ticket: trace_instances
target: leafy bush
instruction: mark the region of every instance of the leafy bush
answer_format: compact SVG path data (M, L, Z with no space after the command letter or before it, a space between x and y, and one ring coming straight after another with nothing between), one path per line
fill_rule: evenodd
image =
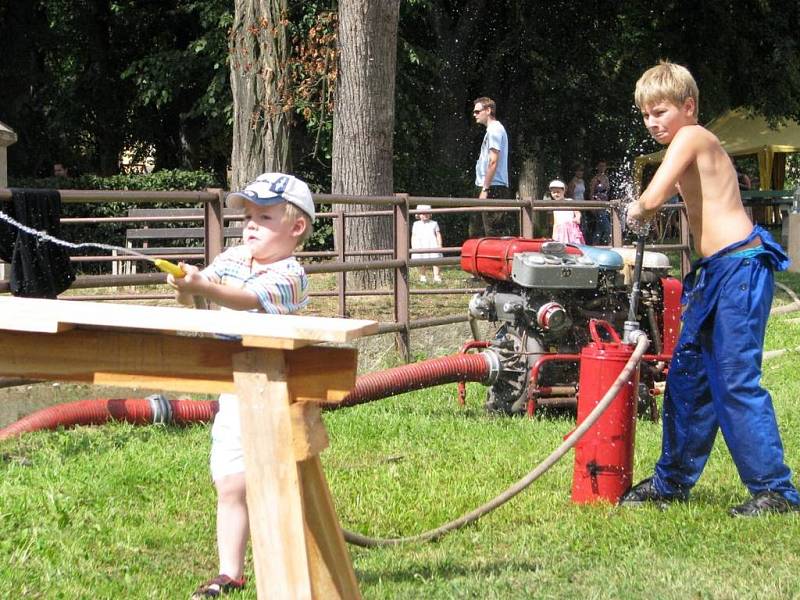
M162 170L147 174L122 174L105 177L90 174L72 178L58 178L54 177L40 178L16 178L10 177L10 187L58 189L105 190L154 191L195 191L210 187L221 187L220 183L216 181L213 173L201 171Z

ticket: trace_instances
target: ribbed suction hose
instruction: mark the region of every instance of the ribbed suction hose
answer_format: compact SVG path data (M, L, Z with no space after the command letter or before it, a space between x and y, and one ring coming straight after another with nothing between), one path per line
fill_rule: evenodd
M35 431L82 425L99 425L112 421L120 421L138 425L157 424L172 424L181 425L212 420L218 409L218 403L213 401L170 400L159 394L142 399L101 399L83 400L52 406L33 413L0 430L0 440ZM458 381L476 381L489 385L495 381L500 371L499 356L490 349L479 354L460 354L433 359L365 375L358 378L354 389L340 403L325 406L332 409L361 404L410 391Z
M82 400L49 407L35 412L0 430L0 440L35 431L82 425L98 425L113 421L120 421L138 425L165 423L183 424L211 421L218 408L218 403L213 401L169 400L160 394L141 399L122 398Z
M495 382L500 371L500 361L498 356L492 349L476 354L458 354L432 359L364 375L358 378L352 391L339 403L325 405L325 409L335 409L357 405L411 391L443 384L464 381L481 382L487 386Z

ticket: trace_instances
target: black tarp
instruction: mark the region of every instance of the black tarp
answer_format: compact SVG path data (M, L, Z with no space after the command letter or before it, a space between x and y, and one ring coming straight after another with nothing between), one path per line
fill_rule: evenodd
M11 264L10 288L13 295L26 297L53 298L70 287L75 278L67 248L63 247L21 230L0 218L0 258ZM61 198L58 190L42 189L21 189L11 188L12 198L10 202L0 203L0 210L16 221L30 228L45 232L54 237L60 237Z

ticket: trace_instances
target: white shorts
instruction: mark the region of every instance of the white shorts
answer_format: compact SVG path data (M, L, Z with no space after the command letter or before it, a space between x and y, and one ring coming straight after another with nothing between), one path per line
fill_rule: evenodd
M211 432L212 436L212 442L210 456L210 466L212 478L215 482L229 475L241 473L245 471L240 425L239 404L238 397L233 394L221 394L219 398L219 409L215 417Z

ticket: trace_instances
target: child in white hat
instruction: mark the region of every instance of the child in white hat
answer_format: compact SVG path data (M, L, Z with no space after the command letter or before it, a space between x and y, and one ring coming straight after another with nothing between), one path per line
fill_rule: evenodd
M411 245L412 249L429 249L442 247L442 236L437 222L432 220L432 216L430 212L416 212L416 220L412 228ZM444 255L440 252L412 252L411 259L436 258L440 258ZM438 265L432 265L434 283L441 283L440 270ZM427 283L427 267L419 266L420 278L420 282ZM431 211L431 205L417 205L417 211Z
M555 210L553 213L554 220L552 238L557 241L565 243L586 244L580 227L581 215L580 211L574 210ZM565 198L565 184L560 180L557 179L550 182L549 187L550 194L553 200L557 202L562 202Z

